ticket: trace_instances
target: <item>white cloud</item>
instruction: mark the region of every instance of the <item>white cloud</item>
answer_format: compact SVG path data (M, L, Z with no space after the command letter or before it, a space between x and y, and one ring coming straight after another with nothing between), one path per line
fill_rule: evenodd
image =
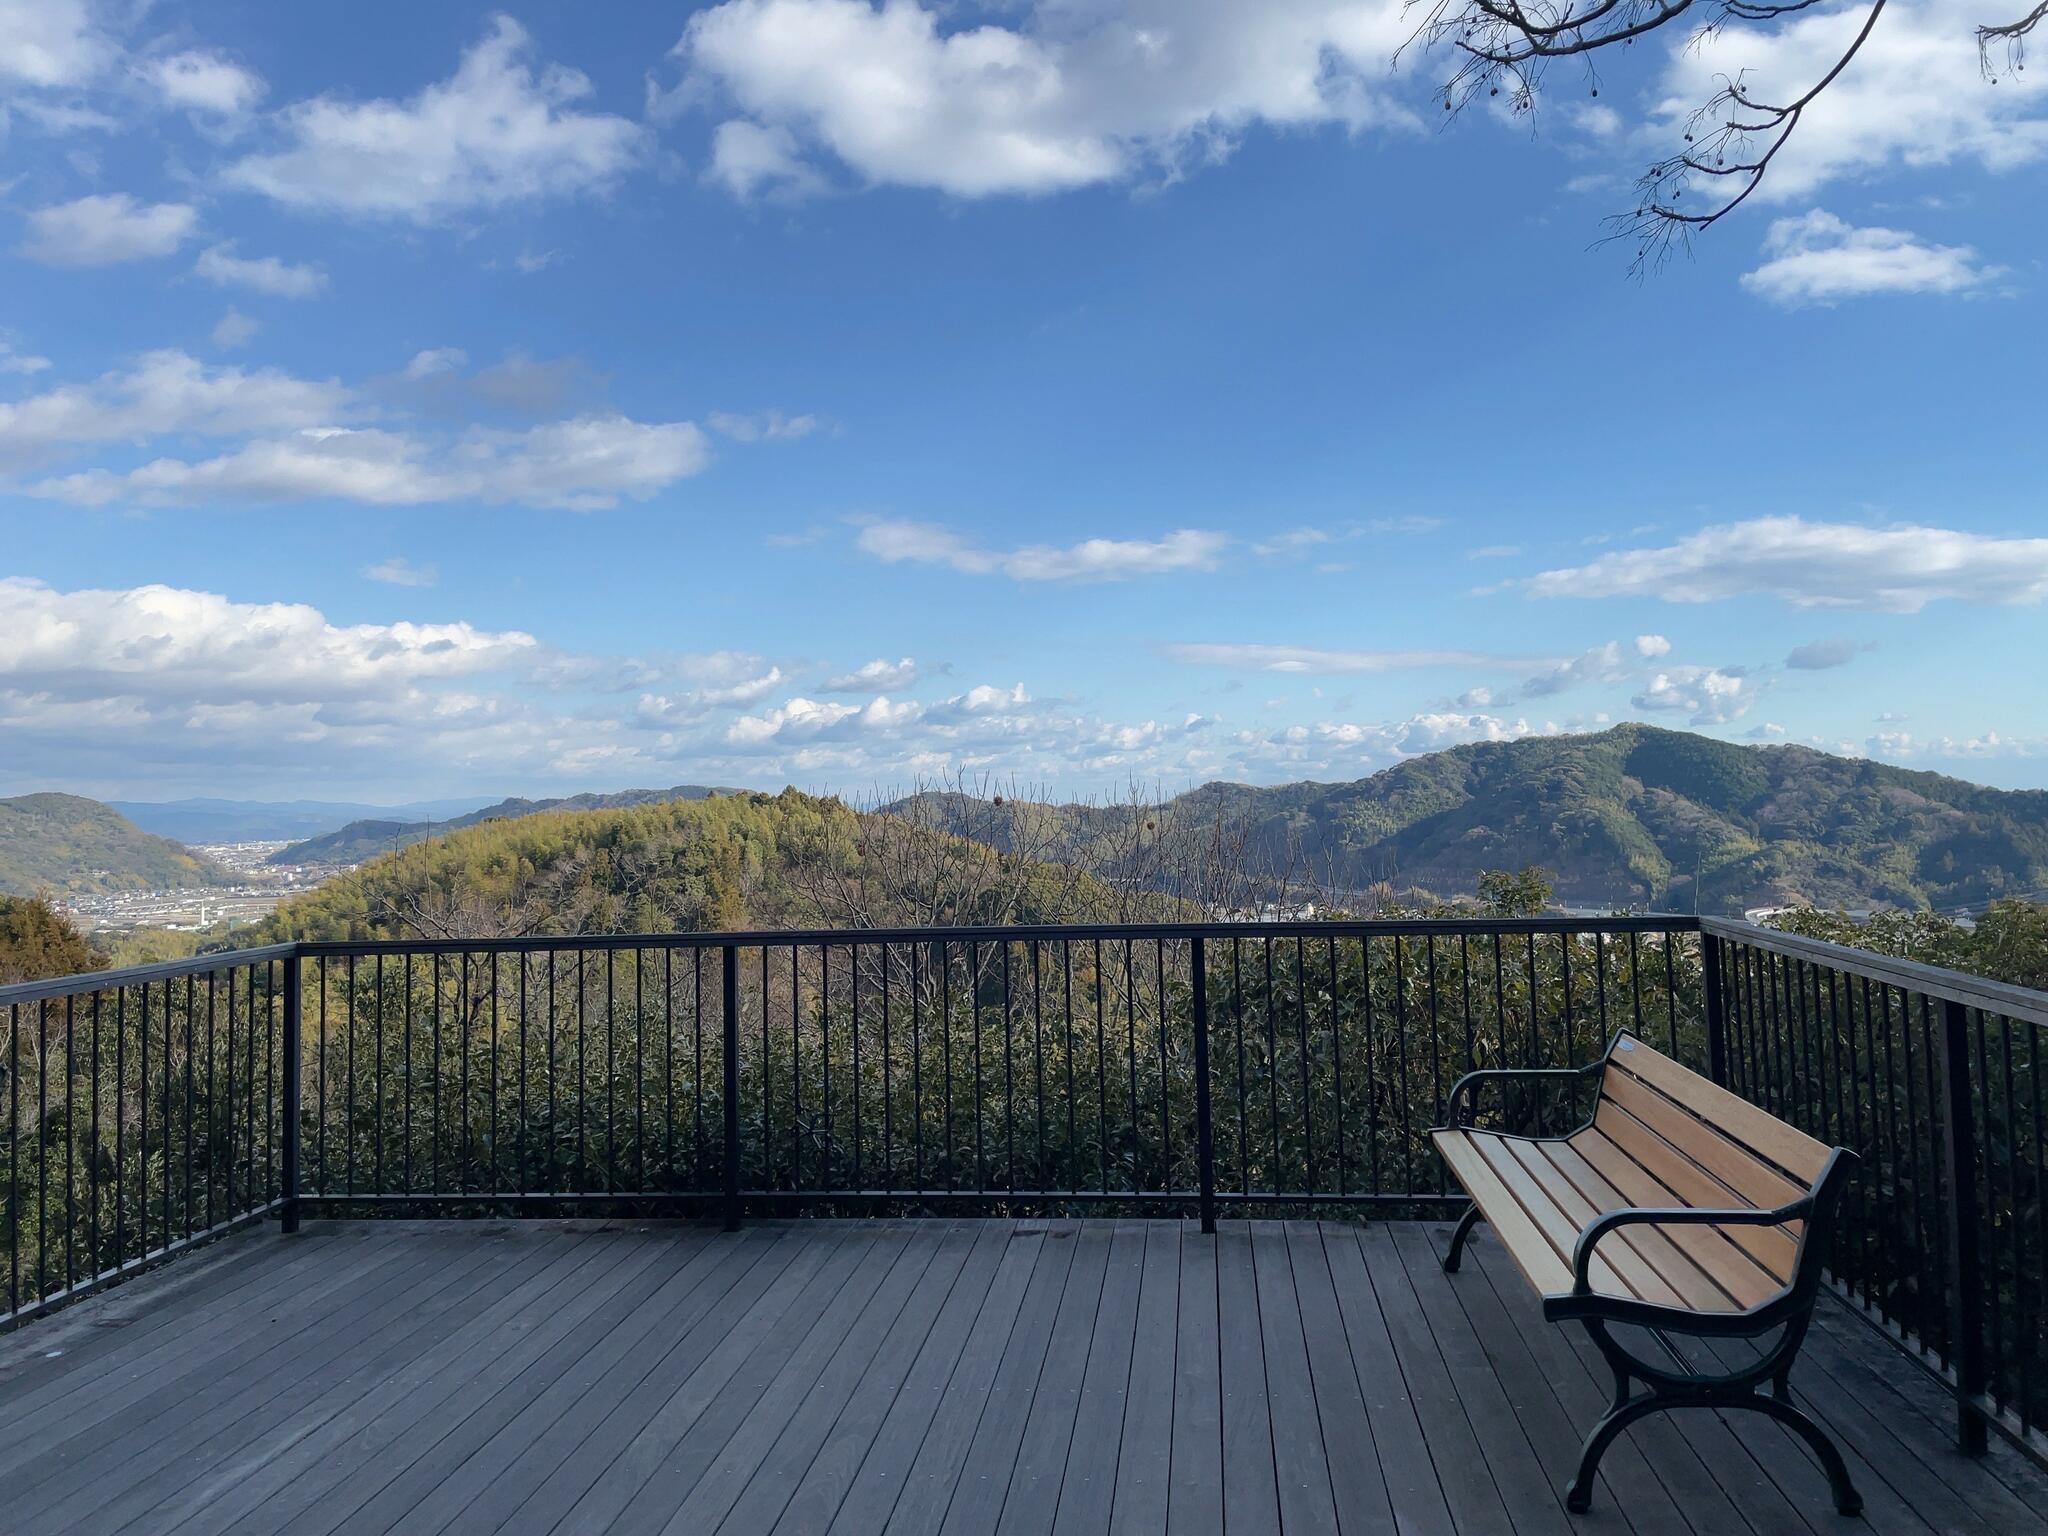
M1352 650L1255 643L1175 643L1165 647L1166 656L1178 662L1240 670L1289 674L1331 674L1376 673L1422 668L1500 664L1504 658L1457 650Z
M614 414L544 424L518 433L471 431L450 444L381 429L311 428L288 437L258 441L205 461L159 458L128 472L93 470L43 481L28 488L36 495L90 506L125 500L149 504L188 504L220 498L269 502L336 499L390 506L463 501L589 511L613 507L622 498L642 500L701 470L709 461L703 433L691 423L642 423Z
M708 175L738 197L746 200L764 191L790 197L801 197L824 189L824 179L803 161L795 134L785 125L766 126L741 119L724 122L714 131Z
M575 109L593 90L586 76L561 65L533 66L531 39L517 23L501 14L481 41L465 53L455 74L405 100L355 102L324 96L294 104L276 116L288 147L246 157L227 168L228 182L294 207L424 222L466 211L603 190L640 160L646 130L624 117Z
M2048 538L1999 536L1913 525L1880 528L1778 515L1707 528L1666 547L1608 553L1587 565L1541 572L1525 584L1536 597L1646 596L1677 602L1707 602L1747 595L1772 595L1796 607L1913 612L1942 599L1999 604L2033 604L2048 595Z
M643 724L670 724L698 720L715 708L755 704L785 682L781 668L769 665L762 671L760 658L737 653L716 653L710 656L693 658L681 668L698 682L699 686L678 694L642 694L636 712Z
M1672 648L1671 643L1666 637L1658 634L1640 634L1635 637L1634 645L1637 656L1648 659L1668 655Z
M2014 738L1992 730L1970 737L1941 736L1923 739L1905 731L1878 732L1867 740L1865 748L1872 755L1907 761L1934 758L1958 759L2027 758L2048 755L2048 738Z
M881 658L870 661L851 671L833 676L822 685L824 691L837 693L900 692L914 686L921 676L914 658L904 657L894 662Z
M810 435L820 426L816 416L808 414L789 416L778 409L744 415L714 410L705 419L712 430L735 441L750 443L765 441L794 441Z
M1785 666L1797 670L1824 670L1841 666L1851 662L1864 647L1851 640L1837 638L1807 643L1794 647L1785 658Z
M210 334L214 345L225 350L231 350L246 345L257 333L260 328L258 322L231 306L214 326Z
M45 370L51 366L48 358L18 351L6 340L0 338L0 374L31 375Z
M1686 713L1692 725L1721 725L1742 717L1753 705L1762 685L1742 669L1683 666L1656 673L1647 686L1631 699L1636 707L1647 710Z
M1773 222L1764 241L1765 263L1740 278L1745 289L1777 304L1792 307L1888 293L1956 293L1978 289L2001 274L2003 269L1982 265L1972 247L1931 245L1904 231L1877 227L1858 228L1821 209Z
M904 520L868 520L861 525L856 544L862 552L886 563L940 564L968 574L1003 574L1017 581L1104 582L1164 573L1214 569L1229 540L1220 533L1189 529L1176 530L1156 540L1087 539L1070 546L1033 545L1000 552L977 545L941 525Z
M101 266L171 255L196 230L197 214L189 205L173 203L142 204L126 193L88 195L71 202L36 209L27 214L28 234L22 253L45 265L82 267Z
M931 187L961 196L1047 192L1179 170L1227 154L1236 138L1255 126L1296 128L1335 124L1354 130L1412 121L1382 86L1391 52L1410 32L1398 0L1277 0L1251 7L1231 0L1135 0L1114 10L1040 0L1014 28L993 24L945 26L949 13L908 0L729 0L693 16L674 52L686 75L678 100L729 99L743 115L721 128L712 173L741 192L814 174L803 154L829 153L865 182Z
M251 110L267 89L261 77L214 52L192 50L149 60L137 66L136 71L169 106L219 117L234 117Z
M1982 78L1973 29L1985 17L1959 0L1893 0L1850 67L1812 102L1760 187L1758 197L1782 202L1804 199L1829 182L1895 167L1924 168L1967 161L1995 172L2030 164L2048 153L2048 95L2033 74L2002 75L1995 88ZM1854 0L1767 28L1731 27L1673 37L1659 112L1674 139L1687 116L1721 89L1721 79L1746 71L1745 88L1751 100L1786 102L1801 96L1832 68L1869 12L1867 4Z
M240 286L268 296L294 299L311 297L325 290L328 281L326 273L316 265L287 263L274 256L247 258L235 256L232 241L209 247L199 258L193 269L197 275L219 286Z
M389 585L413 588L433 587L438 582L438 569L431 565L415 567L402 556L394 556L363 569L362 574L366 579Z
M22 578L0 578L0 678L17 687L47 688L69 698L128 693L185 699L259 701L336 699L521 666L537 655L538 641L519 631L486 632L464 622L333 625L317 610L304 604L235 602L222 595L157 585L121 590L58 591Z
M1237 763L1258 773L1355 775L1412 756L1477 742L1499 742L1559 733L1559 727L1549 721L1539 725L1475 710L1424 712L1398 720L1369 722L1327 721L1293 725L1271 732L1239 731L1234 736Z
M468 356L461 348L443 347L418 351L404 371L403 377L410 381L417 381L443 373L456 371L468 365Z
M335 418L349 407L352 395L336 382L301 379L270 368L252 370L209 366L180 351L167 349L145 353L129 368L109 372L89 386L66 385L14 402L0 402L0 464L34 462L70 446L144 439L174 433L227 436L310 427Z
M86 0L0 0L0 79L10 79L32 87L57 88L84 84L109 62L113 55L112 47L94 26Z
M1641 636L1632 656L1617 642L1608 642L1528 677L1519 690L1524 697L1541 697L1559 693L1581 686L1597 684L1612 685L1630 676L1635 660L1660 652L1642 650L1640 640L1657 640L1663 637Z
M335 498L385 506L461 501L591 510L649 497L706 468L711 456L706 434L692 422L641 422L615 412L596 411L512 430L474 426L455 432L377 424L379 413L365 398L333 381L304 380L273 369L210 367L177 350L151 353L89 385L66 385L14 402L0 402L0 466L40 465L97 445L136 444L168 436L243 439L204 459L168 453L120 469L96 466L56 475L24 487L31 494L93 507L118 501L170 505L220 499L271 502ZM233 311L216 336L224 346L247 338Z

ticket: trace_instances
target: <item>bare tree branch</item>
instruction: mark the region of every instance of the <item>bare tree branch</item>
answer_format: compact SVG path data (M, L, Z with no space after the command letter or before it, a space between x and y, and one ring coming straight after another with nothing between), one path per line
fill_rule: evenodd
M1455 61L1443 89L1444 112L1456 114L1478 100L1505 97L1514 115L1532 114L1550 69L1561 60L1578 61L1591 97L1599 96L1598 53L1621 47L1686 18L1695 48L1733 25L1768 26L1817 7L1823 0L1414 0L1422 15L1410 43L1447 47ZM1635 242L1634 270L1644 272L1751 198L1812 104L1848 70L1874 31L1888 0L1870 0L1861 24L1842 52L1811 86L1785 101L1767 102L1754 95L1744 76L1720 77L1721 88L1685 120L1684 147L1652 164L1638 180L1636 207L1608 219L1611 238ZM1986 79L1996 82L1992 50L2003 44L2007 70L2024 70L2025 38L2048 18L2048 0L2039 0L2028 14L2006 24L1981 26L1975 30Z

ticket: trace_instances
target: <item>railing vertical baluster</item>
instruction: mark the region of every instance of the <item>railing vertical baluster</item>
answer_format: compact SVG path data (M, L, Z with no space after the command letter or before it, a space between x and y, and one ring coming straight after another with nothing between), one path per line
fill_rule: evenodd
M726 1231L736 1231L740 1224L740 1154L738 956L737 946L729 943L721 946L722 988L724 1176L724 1225Z
M67 1292L75 1282L76 1270L75 1236L76 1216L75 1196L76 1178L77 1128L74 1110L75 1068L73 1040L75 1029L75 996L67 994L64 1001L65 1061L64 1115L65 1129L65 1285ZM188 1076L187 1169L186 1221L188 1234L190 1230L189 1083ZM187 978L188 1000L191 983ZM189 1032L189 1005L187 1020Z
M126 987L117 987L115 999L115 1091L114 1268L118 1270L126 1263L125 1102ZM11 1028L9 1072L11 1094L18 1096L18 1008L14 1008ZM16 1111L11 1103L10 1116L10 1179L15 1175L19 1148L14 1144L13 1121ZM18 1279L18 1246L17 1242L11 1248ZM10 1196L10 1211L18 1210L18 1196ZM11 1292L12 1304L18 1306L18 1297Z
M1951 1359L1957 1397L1959 1445L1968 1453L1982 1453L1988 1445L1986 1421L1978 1402L1986 1384L1982 1256L1978 1218L1980 1206L1976 1149L1976 1121L1968 1045L1968 1010L1961 1002L1943 1001L1936 1064L1941 1093L1942 1175L1945 1182Z
M296 1233L300 1226L300 1120L302 1053L300 1018L302 999L301 962L295 953L284 962L283 1004L282 1200L280 1215L281 1230L287 1234Z
M1200 936L1192 938L1190 951L1197 1152L1201 1230L1208 1235L1216 1231L1209 1041L1209 1024L1204 943Z
M91 1130L88 1169L88 1221L91 1262L89 1271L96 1275L101 1271L98 1160L100 1113L100 1020L102 991L95 988L90 997L89 1017L92 1034L90 1053L90 1089L89 1122Z
M1725 1004L1722 970L1722 941L1715 935L1703 933L1701 937L1708 1075L1715 1084L1726 1087L1728 1083ZM1602 1009L1604 1026L1604 999Z
M950 952L946 941L939 940L938 965L941 1007L943 1104L945 1145L946 1189L950 1192L956 1188L956 1160L953 1109L952 1075L953 1051L951 1024L951 977ZM1100 992L1098 943L1098 1000Z
M881 1188L886 1191L893 1190L895 1161L890 989L890 945L885 939L879 953L882 1120ZM1040 1098L1041 1102L1041 1135L1040 1178L1043 1176L1042 1078L1041 1066Z
M20 1307L20 1247L21 1219L19 1177L20 1147L19 1135L20 1013L19 1004L10 1004L7 1071L9 1095L9 1126L8 1149L9 1181L8 1211L9 1221L9 1312L17 1312ZM117 1197L117 1226L119 1218L120 1203Z

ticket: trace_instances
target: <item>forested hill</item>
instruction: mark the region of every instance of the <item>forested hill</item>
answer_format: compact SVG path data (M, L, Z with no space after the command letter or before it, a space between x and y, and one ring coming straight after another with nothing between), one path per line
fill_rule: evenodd
M741 791L696 785L679 785L667 789L637 790L537 800L515 797L445 820L366 819L353 821L332 832L290 844L268 860L274 865L358 863L389 851L490 820L525 817L545 812L626 808L672 800L697 800L720 794L733 795Z
M97 893L225 883L227 872L171 840L143 832L124 817L100 801L67 794L41 793L0 800L0 893L27 894L43 889L65 894Z
M283 905L268 921L237 932L236 946L279 940L734 930L799 926L870 927L896 924L1042 922L1078 913L1109 919L1167 915L1158 898L1112 890L1082 870L1000 855L986 846L786 789L777 795L742 792L616 809L549 811L461 828L380 856Z
M1177 797L1159 811L1162 820L1236 826L1255 862L1351 895L1385 882L1400 894L1470 895L1480 871L1540 865L1551 873L1557 898L1569 906L1694 908L1711 913L1802 902L1837 908L1953 906L2048 888L2048 792L2000 790L1791 745L1750 747L1636 723L1601 732L1466 746L1414 758L1368 778L1341 784L1302 783L1265 788L1215 783ZM1117 816L1100 808L1011 805L997 817L940 796L941 821L953 825L974 814L976 834L998 842L1044 840L1040 825L1048 817L1065 820L1081 853Z

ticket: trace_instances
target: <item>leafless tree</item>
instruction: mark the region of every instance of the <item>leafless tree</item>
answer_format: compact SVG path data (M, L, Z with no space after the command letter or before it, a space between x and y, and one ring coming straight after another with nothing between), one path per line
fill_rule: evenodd
M1413 0L1422 16L1415 40L1452 49L1456 62L1444 88L1444 110L1453 113L1478 100L1504 99L1515 114L1532 112L1549 70L1568 60L1582 69L1592 96L1599 95L1599 56L1680 23L1691 27L1690 46L1698 47L1729 28L1770 26L1819 7L1823 0ZM1636 270L1646 270L1742 205L1757 189L1815 101L1848 71L1880 22L1888 0L1869 0L1861 22L1831 64L1805 90L1768 101L1741 74L1719 77L1719 90L1685 120L1683 145L1650 165L1637 182L1635 205L1608 220L1614 238L1634 242ZM2000 56L2009 72L2024 70L2026 38L2048 17L2048 0L2040 0L2030 12L2010 22L1979 26L1976 35L1985 77L1995 84Z

